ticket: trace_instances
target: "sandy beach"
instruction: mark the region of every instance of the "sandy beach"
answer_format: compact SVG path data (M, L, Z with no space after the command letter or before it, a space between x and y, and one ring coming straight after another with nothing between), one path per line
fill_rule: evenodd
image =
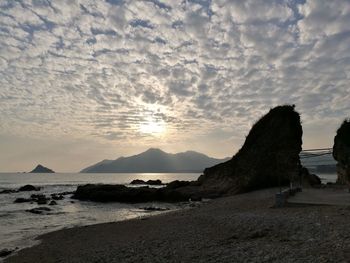
M137 219L114 223L109 223L61 230L41 236L41 244L22 250L5 260L5 262L140 262L349 262L350 256L350 230L348 226L348 219L350 215L350 208L343 206L297 206L281 208L273 208L275 189L269 189L234 196L217 199L193 208L141 219Z

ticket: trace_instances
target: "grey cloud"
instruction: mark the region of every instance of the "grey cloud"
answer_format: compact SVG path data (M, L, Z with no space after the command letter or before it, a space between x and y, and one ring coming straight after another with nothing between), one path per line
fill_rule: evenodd
M275 104L294 103L302 113L304 122L322 122L324 118L344 118L344 112L349 112L350 49L348 44L350 36L348 28L350 13L348 1L264 1L190 1L182 2L150 0L146 1L92 0L81 4L71 1L24 1L20 3L10 1L1 4L0 21L0 119L2 132L34 134L46 133L51 136L59 136L64 132L78 137L93 135L104 140L133 139L134 143L141 141L148 135L140 135L139 124L151 118L165 123L172 139L186 138L200 134L211 134L214 129L226 131L215 135L243 137L250 125L262 114Z
M158 0L145 0L146 2L150 2L154 4L156 6L161 9L164 9L165 11L169 11L173 8L171 6L164 3Z
M133 27L141 27L151 29L155 28L154 27L149 20L135 19L131 21L130 24Z

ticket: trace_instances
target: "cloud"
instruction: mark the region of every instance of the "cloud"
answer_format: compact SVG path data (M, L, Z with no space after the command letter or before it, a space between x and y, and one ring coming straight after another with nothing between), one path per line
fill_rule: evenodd
M252 124L271 107L285 103L295 104L300 111L306 128L311 123L326 124L328 120L345 118L350 109L349 81L350 73L350 48L349 44L350 5L348 1L279 1L275 0L261 1L160 1L156 0L140 1L119 0L93 1L25 1L1 3L0 22L0 132L36 137L45 136L59 137L65 133L77 138L89 136L102 141L121 141L126 144L157 143L158 138L152 138L140 133L139 123L152 118L158 119L166 124L168 137L162 139L165 146L181 140L185 143L198 136L206 135L208 140L212 133L243 139ZM232 144L224 150L231 152ZM215 133L215 129L226 131L221 133Z

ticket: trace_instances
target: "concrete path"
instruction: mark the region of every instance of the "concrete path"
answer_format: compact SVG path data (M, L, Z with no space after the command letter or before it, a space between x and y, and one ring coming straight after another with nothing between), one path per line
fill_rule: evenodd
M301 192L296 193L295 196L291 196L288 200L288 203L295 204L303 204L326 205L333 205L350 206L350 194L348 189L333 189L326 188L322 189L305 189Z

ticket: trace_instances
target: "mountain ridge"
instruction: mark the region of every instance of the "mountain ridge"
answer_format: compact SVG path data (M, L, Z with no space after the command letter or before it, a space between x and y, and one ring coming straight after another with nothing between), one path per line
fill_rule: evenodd
M149 148L149 149L141 153L127 157L120 157L114 160L104 160L80 170L80 173L114 173L155 172L175 172L179 173L192 172L202 172L207 167L211 165L226 161L230 158L219 159L210 157L204 154L194 151L189 151L177 153L169 153L157 148Z

